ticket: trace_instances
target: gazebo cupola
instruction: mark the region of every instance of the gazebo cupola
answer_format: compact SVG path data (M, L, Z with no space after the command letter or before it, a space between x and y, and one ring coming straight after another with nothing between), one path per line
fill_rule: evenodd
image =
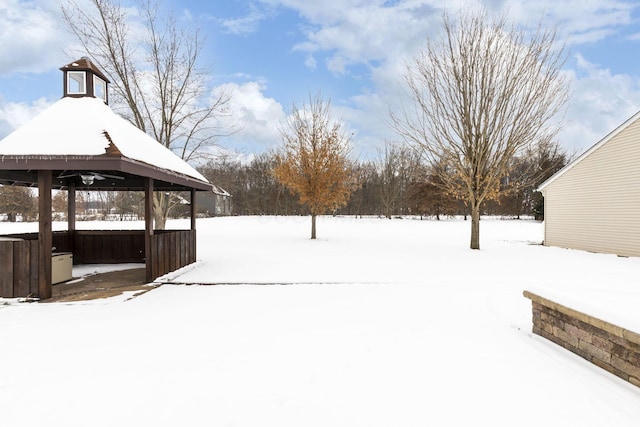
M109 81L99 69L86 57L82 57L79 61L75 61L60 68L64 75L63 79L64 81L63 86L64 90L63 97L73 97L77 98L84 97L93 97L101 99L108 105L108 87Z

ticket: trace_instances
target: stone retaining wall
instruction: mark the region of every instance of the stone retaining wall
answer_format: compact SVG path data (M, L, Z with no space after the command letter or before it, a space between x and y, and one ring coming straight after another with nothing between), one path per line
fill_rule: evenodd
M640 388L640 334L620 327L569 308L529 292L525 291L524 296L532 301L533 321L533 332L569 350L596 365Z

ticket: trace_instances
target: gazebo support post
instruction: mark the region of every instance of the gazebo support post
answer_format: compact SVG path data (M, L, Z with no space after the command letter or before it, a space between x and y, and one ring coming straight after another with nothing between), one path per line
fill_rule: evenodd
M146 279L148 283L155 279L154 274L153 261L154 263L153 244L152 239L154 234L153 211L154 213L153 204L154 183L153 179L147 177L145 180L145 251Z
M191 189L191 193L190 197L191 203L191 230L195 230L196 228L196 214L197 210L196 201L196 191L195 189Z
M39 223L38 246L38 295L40 299L49 299L52 295L52 194L52 172L48 170L38 170L38 184L39 194L38 198L39 208Z
M196 215L197 211L196 190L191 188L190 200L191 220L192 251L189 251L192 255L189 262L195 262L196 260Z
M68 231L71 232L75 231L76 227L76 201L75 203L76 195L76 190L75 185L70 185L68 188L68 209L67 213Z
M75 241L76 219L76 190L75 185L70 185L68 188L68 201L67 218L68 226L69 244L70 250L73 254L75 251Z

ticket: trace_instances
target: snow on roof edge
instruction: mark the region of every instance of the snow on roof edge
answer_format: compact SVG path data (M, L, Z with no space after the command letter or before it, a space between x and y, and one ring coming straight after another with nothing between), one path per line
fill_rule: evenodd
M105 154L111 141L125 157L208 183L207 179L188 163L144 132L116 113L100 99L89 97L79 98L63 97L22 126L15 130L0 141L0 155L84 155L95 156Z

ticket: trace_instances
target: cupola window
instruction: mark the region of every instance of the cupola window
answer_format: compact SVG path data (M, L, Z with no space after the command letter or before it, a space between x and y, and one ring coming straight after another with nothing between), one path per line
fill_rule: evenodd
M98 77L99 76L94 75L93 77L93 81L94 97L102 99L106 104L107 100L107 85L105 81Z
M86 71L67 71L67 89L69 94L86 94Z

